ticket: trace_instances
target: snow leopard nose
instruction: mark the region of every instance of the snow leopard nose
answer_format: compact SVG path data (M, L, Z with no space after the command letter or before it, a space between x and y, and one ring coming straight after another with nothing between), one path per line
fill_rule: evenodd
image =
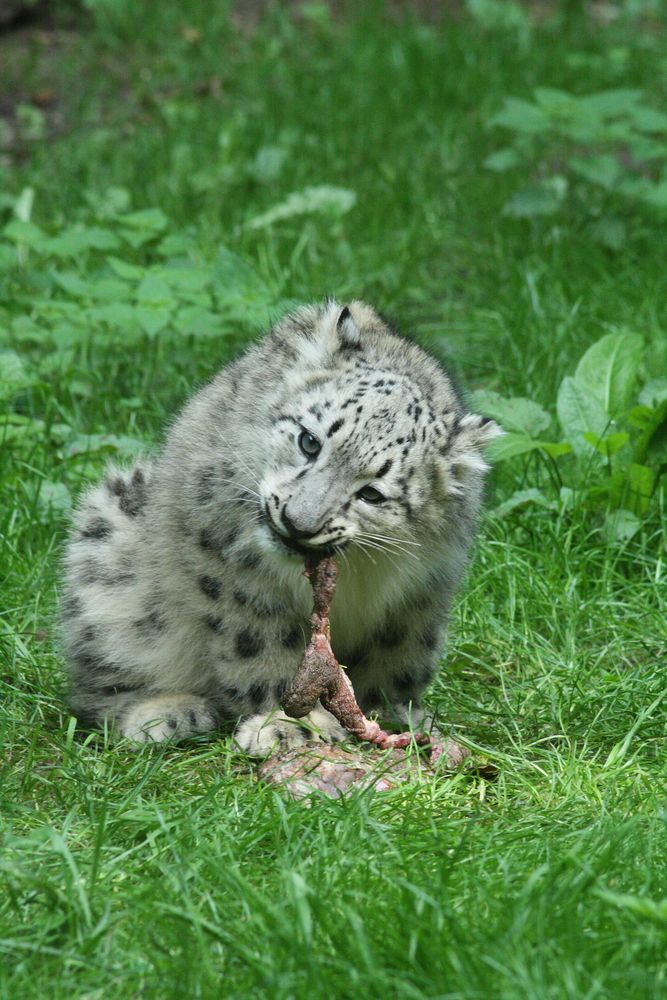
M280 517L283 525L291 538L305 540L312 538L318 534L321 529L320 527L313 531L299 525L293 521L287 513L286 507L283 507Z

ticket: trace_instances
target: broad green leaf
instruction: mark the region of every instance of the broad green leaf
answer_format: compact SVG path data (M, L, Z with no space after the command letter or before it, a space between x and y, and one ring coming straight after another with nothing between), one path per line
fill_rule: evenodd
M646 382L639 394L639 402L644 406L653 408L657 408L663 401L667 400L667 378L655 378Z
M129 213L118 217L118 222L123 226L138 231L144 231L155 235L163 231L167 226L169 221L166 215L158 208L151 208Z
M584 432L584 439L603 455L608 458L620 451L629 440L629 434L625 432L619 432L606 435L602 438L598 438L595 434L588 432Z
M135 315L141 327L149 337L153 337L168 325L170 321L172 313L171 307L163 305L146 302L147 303L140 303L134 308Z
M575 372L575 380L600 402L608 415L614 416L624 411L630 404L634 392L643 351L643 340L638 334L614 333L603 337L591 346L582 357ZM589 428L593 433L597 433L597 428Z
M529 41L531 30L531 20L522 6L514 0L466 0L466 7L471 16L483 27L493 30L502 30L515 32L523 46Z
M529 399L521 397L506 398L493 391L487 390L480 390L472 394L472 402L475 408L485 415L496 419L504 430L517 432L526 434L531 437L537 437L539 433L547 429L551 421L550 415L537 403Z
M578 103L578 98L574 95L562 89L547 87L538 87L534 89L534 94L537 105L551 117L566 116L572 116L576 111Z
M554 501L549 500L541 490L534 488L520 490L515 492L506 500L494 509L492 512L495 517L504 518L518 509L528 506L537 506L548 509L554 509L555 505Z
M567 180L561 176L554 176L543 181L526 186L514 194L503 206L502 214L514 218L528 218L553 214L560 209L567 192Z
M128 303L124 302L109 302L108 304L91 307L88 312L91 319L96 322L127 331L134 327L137 322L137 318L134 307Z
M168 286L182 293L200 293L209 287L211 283L211 277L207 270L199 267L171 266L160 267L156 273Z
M108 230L97 227L87 227L89 228L69 229L64 231L58 235L44 241L40 247L40 251L54 257L72 257L77 256L91 249L104 250L116 249L120 244L118 238Z
M123 260L114 256L108 256L106 259L111 269L119 278L130 281L140 281L144 276L146 270L142 267L137 265Z
M0 414L0 446L14 442L20 442L26 439L30 441L36 438L44 439L44 422L15 413L9 412L4 415Z
M625 245L627 241L627 226L621 219L611 216L604 215L593 223L590 228L590 233L594 240L609 249L615 251L621 250Z
M491 154L483 161L483 166L487 169L500 173L507 171L519 165L523 162L522 158L514 148L510 147L506 147Z
M38 503L40 510L40 520L47 521L52 513L61 514L68 514L71 508L71 497L69 491L64 483L47 480L43 480L40 485L38 497Z
M35 190L31 187L24 187L15 201L13 205L14 214L16 218L24 222L29 222L32 212L35 195Z
M573 172L587 180L599 185L608 190L612 190L616 185L623 172L621 165L617 158L609 154L600 154L586 157L580 156L570 156L568 163Z
M267 211L246 222L246 228L255 230L267 227L277 222L299 216L318 213L339 217L351 210L357 199L356 193L351 190L327 185L306 187L301 191L291 193L282 201Z
M581 104L596 115L603 118L614 117L631 112L641 101L643 95L641 91L636 89L610 89L587 95L579 99Z
M29 373L21 357L14 351L0 351L0 401L9 400L17 393L35 381Z
M36 225L31 222L18 219L14 219L5 226L3 232L5 237L16 243L23 244L33 247L37 246L44 242L47 238L43 231Z
M78 297L85 298L90 297L90 283L86 281L76 272L53 272L53 276L58 285L64 290L70 294Z
M504 104L500 111L490 119L490 126L507 128L517 132L529 134L538 134L548 131L550 125L548 117L540 107L522 99L510 97L506 99Z
M539 442L540 449L553 458L557 458L567 454L571 453L573 449L569 443L564 441L560 442L547 442L541 441Z
M655 183L645 180L639 195L640 199L647 204L660 209L667 209L667 181L663 181L659 183Z
M130 300L132 295L132 289L126 282L113 278L102 278L91 281L89 287L89 295L95 300L113 302L126 302Z
M205 308L194 305L180 309L174 321L174 325L182 334L202 337L213 336L222 336L222 325L220 317Z
M90 434L88 435L76 435L64 448L63 453L68 457L72 457L89 454L93 452L104 452L111 451L129 457L135 457L146 450L146 444L138 439L123 435L105 434Z
M143 279L136 290L136 298L142 306L150 306L168 309L174 306L176 302L168 285L162 279L148 273Z
M123 238L132 246L136 248L158 237L168 225L168 220L165 214L159 209L148 209L119 216L118 221Z
M193 245L193 239L185 234L175 233L166 235L158 244L156 248L157 253L166 258L188 255Z
M633 512L621 508L616 510L607 512L604 523L604 535L609 542L621 544L627 542L633 538L641 528L641 523L638 517Z
M663 133L667 132L667 114L644 105L638 105L629 109L629 115L633 123L637 129L650 133Z
M600 497L614 507L627 509L638 515L643 515L648 511L652 495L655 487L656 477L652 469L647 466L637 463L633 463L626 468L620 469L598 486L592 488L590 492L593 497Z
M624 418L630 426L641 431L645 430L653 425L655 418L655 410L653 406L649 405L638 405L629 410Z
M609 419L603 405L591 391L572 377L566 376L560 384L557 400L557 413L565 437L577 455L590 455L595 449L584 439L584 434L589 433L600 439L608 428Z
M631 156L640 163L655 160L663 160L667 154L667 142L644 135L635 134L628 139L628 149Z
M571 449L567 443L551 443L534 439L525 434L510 432L492 441L486 449L490 461L498 462L514 458L536 450L542 450L551 454L565 454Z
M251 265L222 245L211 272L212 284L221 314L227 319L242 323L250 327L261 327L266 325L275 306L273 293L264 280Z
M277 179L280 174L290 152L285 147L274 145L269 145L260 148L248 168L249 173L258 183L267 184Z

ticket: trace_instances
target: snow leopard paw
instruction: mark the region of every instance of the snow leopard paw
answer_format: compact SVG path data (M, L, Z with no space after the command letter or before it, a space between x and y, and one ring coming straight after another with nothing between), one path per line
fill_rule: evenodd
M298 720L289 717L277 708L270 712L248 717L239 724L235 736L236 744L250 756L265 757L277 749L284 751L315 742L335 743L345 738L346 732L332 715L321 707L317 707L307 715Z
M137 743L179 741L186 739L194 735L212 730L216 723L215 714L205 699L194 695L157 695L157 696L137 702L126 711L119 724L121 735Z

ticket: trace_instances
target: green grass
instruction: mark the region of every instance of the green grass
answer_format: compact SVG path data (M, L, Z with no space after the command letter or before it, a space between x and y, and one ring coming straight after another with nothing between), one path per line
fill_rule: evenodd
M645 338L648 377L666 374L664 216L576 184L556 217L516 220L501 215L514 181L481 165L505 141L486 124L506 96L526 96L539 84L585 93L611 87L639 87L658 108L667 71L661 15L625 16L603 28L575 12L532 25L527 46L510 30L487 27L461 12L436 24L388 17L376 3L329 20L315 4L302 19L274 10L255 26L230 20L224 4L201 1L187 5L94 3L95 16L51 47L16 37L0 39L10 97L16 106L48 85L55 97L41 128L54 132L49 142L19 134L2 160L5 223L24 188L34 189L33 221L54 234L80 223L120 227L104 216L110 187L127 190L131 209L161 208L170 234L184 235L188 264L206 274L222 243L255 269L250 278L236 257L236 278L247 281L245 314L226 288L209 302L221 325L217 336L180 336L169 323L155 337L119 324L75 326L89 307L85 295L59 334L47 307L57 296L52 271L70 271L91 282L107 275L104 253L95 250L63 259L1 241L0 349L17 351L28 374L6 401L12 427L28 428L0 444L2 583L0 602L0 824L0 995L15 997L395 997L403 1000L660 998L667 995L667 840L664 664L667 652L664 499L657 495L638 535L622 548L606 542L597 516L575 505L572 511L518 510L506 520L487 515L469 579L455 609L446 660L430 696L441 717L499 768L493 783L467 771L449 780L304 806L256 782L252 766L222 737L182 747L132 750L75 734L63 702L63 673L53 624L67 515L45 501L45 484L63 483L72 495L99 472L109 452L99 441L81 450L80 435L112 433L155 443L174 408L284 301L363 296L451 361L467 385L534 397L552 410L556 388L589 344L609 330L630 328ZM294 192L321 183L353 190L358 202L347 214L299 216L260 230L246 224ZM488 507L546 478L535 457L504 466L492 479ZM627 240L617 251L598 243L590 224L607 212L624 223ZM141 266L166 261L156 238L114 253Z

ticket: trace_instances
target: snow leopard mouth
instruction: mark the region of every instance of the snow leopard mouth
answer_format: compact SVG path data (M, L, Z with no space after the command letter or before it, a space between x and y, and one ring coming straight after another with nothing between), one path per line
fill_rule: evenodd
M327 543L323 544L313 543L303 544L280 533L272 524L270 518L265 516L264 521L272 541L276 543L280 551L296 556L303 559L314 554L325 556L335 555L348 545L347 539L336 543Z

